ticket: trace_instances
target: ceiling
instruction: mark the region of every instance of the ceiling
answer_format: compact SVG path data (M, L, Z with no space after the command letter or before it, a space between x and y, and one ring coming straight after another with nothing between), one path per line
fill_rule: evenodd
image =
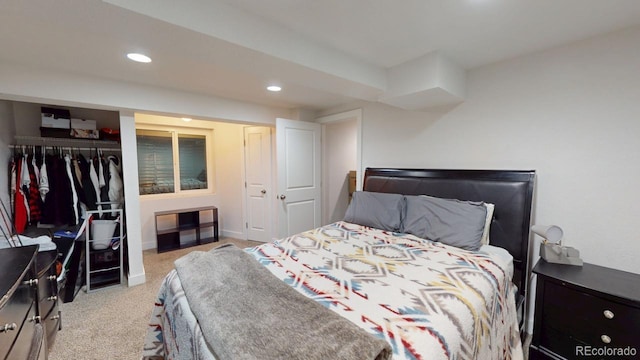
M359 100L382 101L402 107L406 96L423 103L434 96L433 87L458 101L465 95L440 83L430 84L424 79L435 75L428 67L441 69L443 62L459 74L477 67L640 24L640 0L347 0L71 0L0 0L0 61L107 79L143 84L285 108L322 109ZM149 64L132 63L124 55L133 51L146 53L154 60ZM266 92L265 87L273 82L284 87L280 93ZM417 88L408 83L422 81ZM464 86L464 79L459 77L458 85Z

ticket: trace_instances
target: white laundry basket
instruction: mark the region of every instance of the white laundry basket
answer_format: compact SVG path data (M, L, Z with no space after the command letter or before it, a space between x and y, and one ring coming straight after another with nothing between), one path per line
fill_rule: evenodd
M116 220L93 220L91 224L91 232L92 248L95 250L102 250L107 249L110 245L113 238L114 234L118 221Z

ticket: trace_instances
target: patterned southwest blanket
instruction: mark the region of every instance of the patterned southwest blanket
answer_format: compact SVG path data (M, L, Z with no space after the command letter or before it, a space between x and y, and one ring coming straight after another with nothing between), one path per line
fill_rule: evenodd
M299 292L316 301L391 345L394 359L523 359L511 280L511 270L491 255L463 250L404 234L396 234L344 222L338 222L284 239L244 250L252 255L274 275ZM189 308L175 299L176 289L166 290L175 286L176 275L170 275L174 279L161 289L145 343L144 355L151 359L153 354L170 358L214 359L202 341L197 324L181 325L190 315L182 316ZM176 330L187 327L188 335Z

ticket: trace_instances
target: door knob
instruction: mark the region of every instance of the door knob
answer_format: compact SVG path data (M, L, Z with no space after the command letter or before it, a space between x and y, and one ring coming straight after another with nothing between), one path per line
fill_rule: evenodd
M281 195L278 197L282 200L286 199L286 196L285 195Z
M261 192L262 194L266 194L266 190L264 189L262 189Z

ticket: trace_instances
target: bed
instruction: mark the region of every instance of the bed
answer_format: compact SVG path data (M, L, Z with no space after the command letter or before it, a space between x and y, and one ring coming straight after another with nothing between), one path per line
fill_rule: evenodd
M175 191L174 183L173 180L157 180L156 182L150 183L141 183L139 187L140 195L170 193ZM181 190L207 189L207 182L199 178L181 178L180 182Z
M409 223L410 213L404 209L405 228L383 229L352 222L354 210L344 220L252 248L239 250L226 246L207 252L194 252L175 262L177 267L166 276L158 294L144 344L143 359L187 359L264 358L301 359L328 358L359 359L522 359L520 332L524 322L529 246L529 231L535 176L535 171L479 170L439 170L368 168L365 172L362 196L401 198L406 210L432 196L435 201L455 199L481 206L493 204L493 214L489 218L489 242L471 250L419 237Z

